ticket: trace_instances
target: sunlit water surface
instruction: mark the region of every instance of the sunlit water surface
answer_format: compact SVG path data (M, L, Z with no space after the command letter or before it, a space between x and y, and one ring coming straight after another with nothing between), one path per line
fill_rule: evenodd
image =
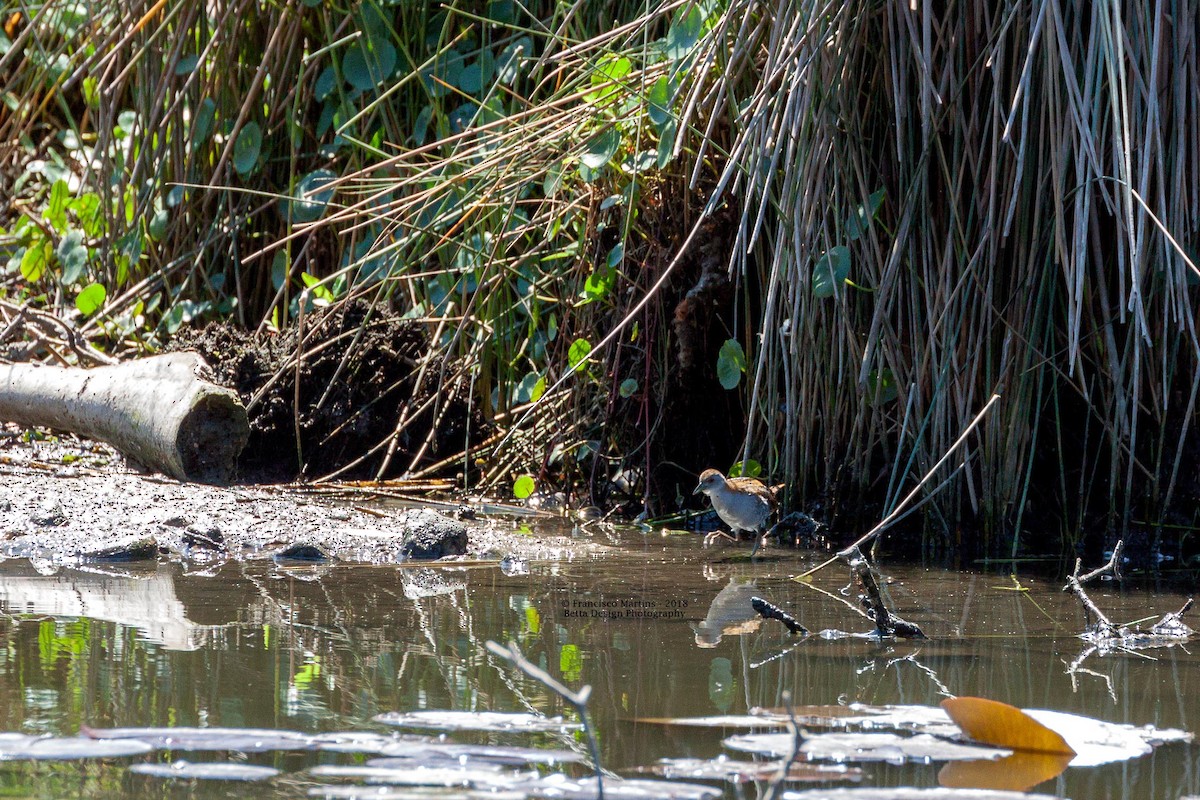
M1021 706L1070 711L1110 721L1190 729L1200 720L1200 666L1191 646L1088 656L1079 604L1057 584L1022 577L1020 592L1008 576L884 567L898 612L930 635L923 643L791 637L781 625L752 618L745 599L757 594L790 611L809 628L865 632L872 626L843 604L850 596L845 569L829 566L808 587L788 579L817 562L817 554L777 550L751 565L736 547L702 551L698 536L599 530L575 533L619 548L607 557L517 566L492 563L421 566L281 565L270 562L228 563L200 575L179 565L40 573L23 560L1 563L0 731L76 735L83 726L225 726L317 731L391 730L370 720L379 712L436 709L532 711L575 718L562 700L487 651L485 641L517 642L528 657L570 687L593 686L591 706L605 768L628 776L662 758L744 756L723 749L721 739L741 731L671 727L646 718L733 714L780 706L785 690L796 704L935 704L948 695L981 695ZM0 763L0 794L7 797L303 797L319 782L304 771L317 763L355 763L354 755L270 752L234 758L282 769L284 775L264 784L162 780L128 773L130 763L171 758L158 754L109 761ZM1064 772L1035 791L1073 798L1174 798L1200 792L1196 745L1174 744L1134 761ZM1092 596L1114 621L1132 621L1178 609L1185 598L1171 593L1119 592L1112 583L1095 586ZM867 765L862 785L938 786L939 765ZM456 739L586 749L579 736L454 735ZM727 797L759 797L763 785L726 786ZM197 762L222 757L198 752L183 756Z

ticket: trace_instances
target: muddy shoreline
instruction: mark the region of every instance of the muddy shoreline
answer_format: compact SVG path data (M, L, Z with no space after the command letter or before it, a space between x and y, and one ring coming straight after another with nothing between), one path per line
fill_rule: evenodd
M441 561L492 561L565 560L599 553L603 546L568 536L572 528L564 522L562 535L527 535L518 532L519 522L509 518L476 516L470 507L386 507L367 498L348 502L286 485L240 485L221 487L185 483L155 475L139 474L107 446L71 437L36 438L9 428L0 445L0 559L25 558L41 571L83 564L167 559L202 568L232 560L272 559L279 562L428 563L442 555ZM421 544L431 540L436 546L422 550Z

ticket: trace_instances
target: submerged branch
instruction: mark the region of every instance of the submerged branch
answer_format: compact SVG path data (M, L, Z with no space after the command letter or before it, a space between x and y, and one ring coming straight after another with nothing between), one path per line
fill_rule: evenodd
M541 683L561 697L576 709L588 740L589 749L597 782L597 799L604 800L602 769L596 737L587 712L587 705L591 692L591 685L586 685L577 692L570 689L555 679L548 673L524 657L515 642L510 642L507 648L489 639L486 643L487 649L495 655L508 661L525 674Z

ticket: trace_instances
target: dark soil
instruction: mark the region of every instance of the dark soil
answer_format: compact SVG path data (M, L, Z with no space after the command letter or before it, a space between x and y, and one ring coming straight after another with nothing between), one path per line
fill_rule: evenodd
M200 352L213 369L216 382L236 390L247 406L251 429L250 438L238 464L243 481L272 481L322 477L337 472L341 478L375 478L387 457L388 445L402 416L407 422L381 477L397 477L406 470L428 438L421 465L434 463L463 450L469 408L460 397L438 396L440 383L429 380L414 397L415 374L430 345L422 328L385 310L373 309L365 302L349 302L310 314L300 349L295 326L281 334L252 335L229 324L211 324L200 331L181 333L170 349ZM476 419L470 427L478 432L483 425Z

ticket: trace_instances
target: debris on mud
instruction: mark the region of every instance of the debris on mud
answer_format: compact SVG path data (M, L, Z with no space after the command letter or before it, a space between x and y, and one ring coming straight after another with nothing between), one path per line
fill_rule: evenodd
M336 473L345 478L400 475L416 465L430 465L462 451L468 422L472 430L482 430L482 421L470 419L466 383L421 370L431 345L422 326L357 300L312 312L314 321L281 333L265 332L250 334L226 324L212 324L199 331L182 332L171 344L172 349L197 351L210 364L217 382L235 390L246 406L251 426L250 438L239 461L242 480L286 480L301 476L314 478Z
M66 437L31 443L14 434L0 445L0 558L28 558L38 569L51 571L68 566L147 560L163 556L196 567L207 567L228 560L273 560L279 563L344 561L391 563L452 557L474 559L565 559L602 546L581 543L566 537L519 535L511 521L489 518L464 522L426 508L391 508L351 506L322 495L279 487L214 487L137 474L119 465L119 456L88 442Z

